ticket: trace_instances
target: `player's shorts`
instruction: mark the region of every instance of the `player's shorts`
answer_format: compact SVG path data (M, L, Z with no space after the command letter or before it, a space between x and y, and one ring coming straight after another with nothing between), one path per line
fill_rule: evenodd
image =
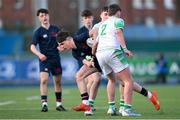
M123 70L129 66L129 65L126 58L124 53L121 50L115 49L116 50L112 49L108 49L110 50L98 51L97 50L96 56L98 60L100 66L102 70L104 75L107 75L112 72L117 73Z
M102 72L102 70L97 59L97 57L95 57L94 60L94 67L97 68L98 72Z
M53 75L61 75L62 73L62 68L60 60L60 57L52 57L48 58L44 61L39 61L40 68L40 72L47 72L52 74Z

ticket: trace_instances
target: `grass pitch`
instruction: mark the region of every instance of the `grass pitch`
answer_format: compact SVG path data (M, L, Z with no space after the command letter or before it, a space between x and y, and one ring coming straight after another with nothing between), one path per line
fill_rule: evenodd
M133 95L133 109L137 112L143 115L140 117L130 117L114 116L110 116L106 114L108 108L106 90L105 86L101 86L98 92L97 98L95 102L95 106L96 110L93 116L84 116L84 112L76 112L71 110L71 107L78 105L81 101L79 92L77 87L63 87L63 105L69 110L66 112L59 112L55 110L55 96L52 87L49 87L48 95L49 111L43 114L40 110L41 110L39 93L39 87L7 88L0 88L0 119L125 119L130 118L135 119L133 118L142 119L180 119L180 85L172 86L166 86L159 85L155 86L145 86L146 88L157 91L160 100L161 106L161 110L158 111L154 110L153 106L149 103L148 99L139 94L135 93ZM119 108L118 100L119 96L118 93L118 89L116 89L116 107Z

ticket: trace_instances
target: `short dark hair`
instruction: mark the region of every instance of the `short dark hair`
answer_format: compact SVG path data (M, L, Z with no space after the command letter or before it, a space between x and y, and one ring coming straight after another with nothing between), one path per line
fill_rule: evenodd
M66 40L66 38L70 36L68 31L61 31L57 33L57 42L60 43Z
M101 8L101 12L108 12L108 6L105 6Z
M41 8L38 10L37 9L37 14L35 15L39 16L40 12L41 13L49 14L49 11L47 9Z
M81 15L82 17L86 17L93 16L92 12L90 10L86 9L87 10L82 11Z
M109 16L112 16L116 14L118 12L116 11L121 11L121 9L119 5L117 4L113 4L108 7L108 12Z

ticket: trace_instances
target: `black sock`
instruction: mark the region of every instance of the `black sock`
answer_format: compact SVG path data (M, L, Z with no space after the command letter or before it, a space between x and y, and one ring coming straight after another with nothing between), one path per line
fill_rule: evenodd
M43 102L47 102L47 95L43 95L42 94L41 99L42 104Z
M144 95L146 98L148 95L148 91L144 88L142 86L142 91L141 89L140 94Z
M89 96L87 92L86 92L82 94L81 95L82 100L88 100L89 98Z
M55 92L56 100L57 102L61 102L61 98L62 94L61 92Z

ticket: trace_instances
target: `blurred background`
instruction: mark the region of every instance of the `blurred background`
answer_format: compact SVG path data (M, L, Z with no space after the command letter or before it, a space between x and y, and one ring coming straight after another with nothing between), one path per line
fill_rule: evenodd
M131 71L136 81L145 84L180 84L180 0L0 0L0 76L0 87L8 85L39 85L39 76L38 61L37 57L32 54L29 49L29 44L32 38L33 31L40 25L36 16L36 11L40 8L47 8L50 12L50 23L57 25L64 29L69 30L72 34L76 32L78 28L82 26L80 14L84 9L91 9L94 15L94 23L101 21L99 16L101 7L116 3L120 5L122 9L122 17L125 21L125 25L124 34L128 48L133 51L135 55L133 59L129 60ZM63 72L63 84L71 85L75 85L74 75L76 71L77 67L76 61L71 56L71 52L61 53Z

